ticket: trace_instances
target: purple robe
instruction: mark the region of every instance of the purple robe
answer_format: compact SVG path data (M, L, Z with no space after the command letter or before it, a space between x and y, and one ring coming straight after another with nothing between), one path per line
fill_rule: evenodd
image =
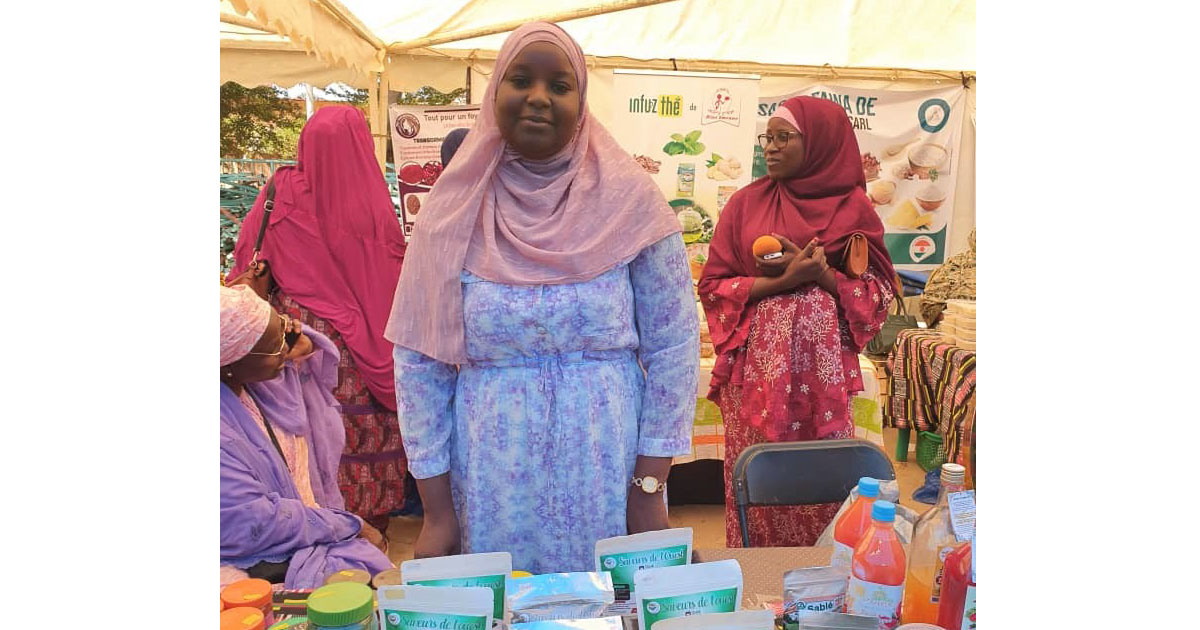
M235 393L221 383L221 562L245 569L261 561L280 562L291 558L284 585L289 588L313 588L321 586L328 574L345 569L364 569L373 574L393 566L386 556L367 541L358 537L362 524L358 517L339 508L345 506L337 486L337 468L345 438L341 417L332 390L336 382L338 355L335 346L325 337L306 327L305 332L313 341L317 353L297 366L289 364L279 378L247 387L273 429L305 437L310 446L310 470L314 497L323 508L305 507L282 458Z

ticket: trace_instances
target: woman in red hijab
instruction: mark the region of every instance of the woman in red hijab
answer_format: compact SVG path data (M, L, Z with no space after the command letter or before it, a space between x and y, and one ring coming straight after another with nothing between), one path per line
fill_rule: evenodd
M797 97L782 103L759 140L765 151L768 173L731 197L719 220L698 288L717 355L708 397L720 406L725 424L726 453L725 464L727 546L742 546L731 479L733 465L742 450L755 443L846 438L853 436L850 396L863 389L857 354L879 330L894 297L894 270L883 243L883 227L866 195L859 148L850 123L841 107L824 99ZM812 546L839 507L833 506L751 507L748 514L752 546ZM863 234L869 247L869 264L857 277L847 271L844 261L852 234ZM754 255L752 245L762 235L775 235L783 245L783 256L770 261Z
M388 189L374 154L374 145L363 112L347 105L320 108L304 127L299 138L297 165L279 168L273 177L274 203L257 257L254 250L262 223L268 186L261 193L245 219L234 253L233 282L249 284L279 312L306 324L332 339L340 354L338 384L334 394L341 405L346 437L337 480L347 509L385 533L389 513L402 507L407 466L397 419L391 343L382 336L388 320L406 246Z

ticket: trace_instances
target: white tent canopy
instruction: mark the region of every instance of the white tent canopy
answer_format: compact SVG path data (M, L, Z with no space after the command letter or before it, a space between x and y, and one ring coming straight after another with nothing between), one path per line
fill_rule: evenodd
M221 0L221 80L249 85L307 83L322 86L337 82L371 90L370 116L379 162L386 161L387 109L389 90L414 91L425 85L445 92L466 86L477 103L490 76L496 54L510 30L536 18L557 22L577 40L588 57L591 111L605 123L611 108L604 93L611 89L613 67L754 73L762 76L763 96L793 92L798 78L859 82L862 88L913 89L973 79L975 67L975 0L581 0ZM968 117L963 139L964 177L960 177L954 220L957 226L974 226L974 88L968 94ZM950 248L954 252L965 246L968 229L956 229Z

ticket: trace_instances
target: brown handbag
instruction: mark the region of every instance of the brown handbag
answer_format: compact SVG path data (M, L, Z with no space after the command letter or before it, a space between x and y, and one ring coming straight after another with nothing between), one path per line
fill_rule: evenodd
M857 232L851 235L847 245L844 266L846 275L852 278L859 278L867 269L869 262L869 252L867 240L864 234Z

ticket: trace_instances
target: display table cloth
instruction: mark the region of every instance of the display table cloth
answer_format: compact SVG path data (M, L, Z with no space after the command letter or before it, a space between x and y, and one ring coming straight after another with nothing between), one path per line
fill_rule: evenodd
M948 461L966 465L964 444L969 444L974 427L976 383L976 353L955 346L939 333L926 329L908 329L900 332L889 360L890 379L885 422L900 430L896 458L904 462L907 457L908 434L913 429L939 433L947 450Z

